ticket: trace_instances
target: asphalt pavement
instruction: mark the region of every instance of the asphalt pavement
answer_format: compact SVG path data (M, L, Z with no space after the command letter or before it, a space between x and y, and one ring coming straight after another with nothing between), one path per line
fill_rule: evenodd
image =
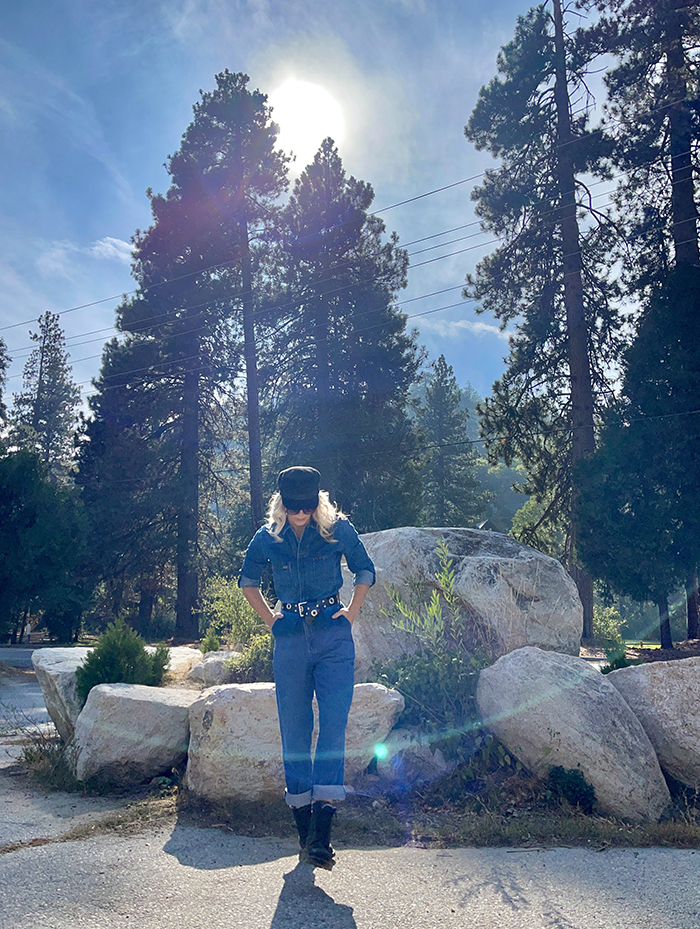
M104 835L80 841L57 842L0 855L0 925L3 929L190 929L428 929L638 929L696 929L700 925L699 852L663 849L596 851L581 849L523 850L483 849L426 850L414 848L338 850L339 862L331 874L298 864L293 841L245 838L216 829L200 829L175 823L131 837Z
M6 734L0 760L0 929L257 929L646 929L697 929L700 925L700 851L668 849L504 849L338 848L338 865L330 873L299 864L294 839L261 839L236 835L234 822L219 828L197 828L176 818L133 834L101 833L100 822L129 799L46 792L35 788L15 762L16 746ZM0 694L37 711L33 674L0 677ZM95 825L95 831L83 830L81 839L69 837L74 825Z

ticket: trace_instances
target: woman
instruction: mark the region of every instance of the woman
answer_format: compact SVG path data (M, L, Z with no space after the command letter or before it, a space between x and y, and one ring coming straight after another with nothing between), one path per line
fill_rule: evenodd
M332 869L334 853L330 845L331 820L336 811L331 803L345 799L344 774L345 732L353 694L354 672L354 648L351 627L375 578L375 568L352 524L330 503L328 493L320 490L320 473L312 467L293 467L280 472L277 493L271 498L268 522L250 541L238 581L248 602L272 631L275 639L273 663L286 785L285 798L293 812L298 830L302 857L317 866ZM260 591L261 576L268 564L272 569L275 591L282 608L273 612ZM343 556L354 575L353 595L347 607L340 602L339 591L342 585L341 560ZM311 756L313 722L312 699L315 693L318 705L319 729L315 755Z

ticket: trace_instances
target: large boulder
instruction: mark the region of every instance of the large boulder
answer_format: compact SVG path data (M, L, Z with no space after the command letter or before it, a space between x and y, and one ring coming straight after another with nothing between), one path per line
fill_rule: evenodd
M240 652L225 650L219 650L200 655L199 660L192 665L186 675L186 681L206 687L210 687L229 682L231 679L230 674L225 667L227 661L238 656Z
M617 689L639 720L655 750L662 769L678 781L695 789L700 789L700 656L680 660L655 662L621 669L610 673L607 678Z
M233 798L256 801L279 797L284 789L281 740L279 732L274 683L253 683L224 685L206 690L192 705L190 711L191 734L186 777L187 789L211 801ZM348 726L346 742L346 780L366 769L374 754L376 744L384 740L404 707L401 695L378 684L356 685Z
M202 653L198 648L190 646L176 646L169 648L169 659L166 668L166 672L165 683L177 683L186 679L189 672L193 666L202 660ZM155 648L147 645L146 650L151 653L155 652Z
M385 611L391 613L390 588L395 587L408 602L418 589L424 602L437 587L435 576L439 569L437 543L445 539L454 568L454 589L470 619L469 648L487 644L497 656L525 646L535 646L578 656L583 624L583 612L575 584L559 562L500 533L458 528L398 528L362 535L362 539L377 568L377 582L371 589L353 629L356 647L356 680L367 680L374 660L386 661L415 650L416 644L412 637L397 631ZM345 568L345 581L341 596L346 604L351 594L351 577Z
M81 711L81 707L76 690L76 669L83 664L91 649L84 647L68 647L64 648L47 648L37 649L32 652L32 662L42 693L47 710L62 739L67 743L73 738L75 723Z
M637 718L607 677L578 658L529 647L508 654L481 672L477 689L477 701L484 723L514 756L537 775L544 776L555 766L579 770L594 789L600 811L634 821L657 820L668 805L670 796L652 745Z
M185 760L189 739L189 708L198 695L196 691L182 689L150 687L143 685L116 683L93 686L75 725L75 739L72 753L77 778L82 781L94 778L102 783L120 785L137 784L163 773L167 773Z

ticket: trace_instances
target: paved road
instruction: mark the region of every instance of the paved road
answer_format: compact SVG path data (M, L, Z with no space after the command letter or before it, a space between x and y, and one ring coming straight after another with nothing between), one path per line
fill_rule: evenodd
M32 668L31 655L35 647L28 648L22 647L6 646L8 647L0 647L0 661L12 666L22 668Z
M292 841L243 838L214 829L206 830L175 824L132 837L100 836L88 840L50 844L0 855L0 928L7 929L211 929L477 929L696 929L700 923L700 893L697 880L700 852L658 849L597 852L579 849L524 851L477 849L430 851L411 848L380 850L340 850L338 867L330 874L297 864Z
M14 722L24 725L28 723L47 723L49 719L39 685L32 670L31 655L33 649L11 648L0 648L0 733L7 732Z

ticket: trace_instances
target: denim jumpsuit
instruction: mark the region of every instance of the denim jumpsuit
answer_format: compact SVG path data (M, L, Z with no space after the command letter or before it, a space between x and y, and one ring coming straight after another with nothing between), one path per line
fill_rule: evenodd
M283 615L273 623L272 632L275 640L273 662L278 712L282 742L287 804L293 807L303 807L316 800L339 801L345 798L344 776L345 732L353 693L355 652L350 622L345 617L331 618L343 606L338 602L319 611L316 617L302 617L298 609L282 609ZM276 594L283 604L313 603L337 595L342 585L341 558L345 557L356 584L374 584L375 568L355 529L349 521L341 518L333 526L333 542L324 541L312 519L299 540L289 523L285 524L278 541L266 526L259 530L248 545L239 580L240 587L259 587L263 570L271 564ZM319 730L314 759L311 755L313 723L312 700L315 692L319 713Z

